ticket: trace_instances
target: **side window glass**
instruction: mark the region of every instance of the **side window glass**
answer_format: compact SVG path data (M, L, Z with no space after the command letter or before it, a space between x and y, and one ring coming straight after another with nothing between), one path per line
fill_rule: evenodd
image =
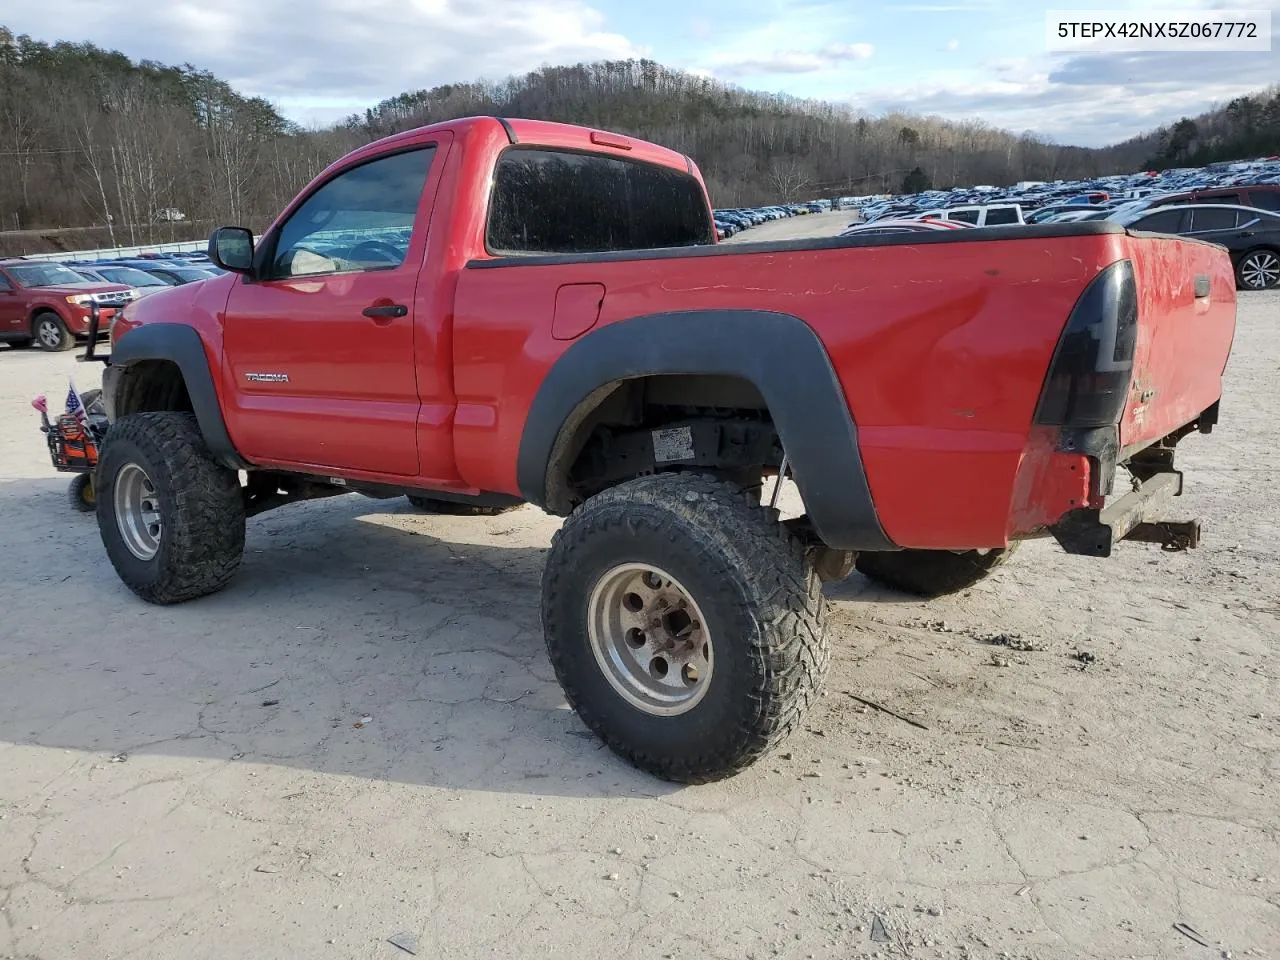
M1170 233L1176 233L1184 216L1184 210L1167 210L1151 214L1136 221L1131 226L1131 230Z
M0 291L7 291L12 289L11 285L6 277L2 274L0 274Z
M1237 211L1229 208L1205 207L1192 208L1191 232L1198 232L1231 229L1237 225Z
M959 211L948 211L945 215L945 219L961 221L976 225L979 219L980 211L974 210L961 210Z
M1018 223L1016 210L1006 208L988 209L986 223L988 225L1009 225Z
M275 279L343 272L359 272L392 269L404 263L414 227L419 201L436 148L428 147L376 159L340 173L309 196L281 227L275 243L269 275Z
M1255 190L1250 193L1248 205L1260 209L1280 211L1280 190Z

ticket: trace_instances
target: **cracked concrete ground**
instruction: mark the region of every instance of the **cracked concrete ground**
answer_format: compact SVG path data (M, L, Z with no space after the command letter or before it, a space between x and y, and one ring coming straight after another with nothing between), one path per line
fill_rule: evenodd
M146 607L125 590L104 558L93 517L73 513L47 460L29 401L38 390L60 399L70 371L85 390L92 372L68 356L0 350L0 958L388 958L408 955L386 941L405 933L422 957L810 958L961 958L1280 957L1280 667L1275 644L1280 623L1280 399L1280 294L1244 295L1220 428L1184 442L1185 510L1206 520L1204 546L1186 555L1129 545L1108 561L1068 557L1046 542L1031 543L995 578L963 595L924 605L879 590L857 577L829 587L834 662L826 696L783 750L728 783L685 789L651 780L605 752L565 707L545 657L538 625L539 568L555 522L532 509L483 520L419 515L404 502L349 497L294 506L251 520L244 569L225 593L176 608ZM888 707L927 730L863 705L849 693ZM991 645L991 632L1021 635L1014 648Z

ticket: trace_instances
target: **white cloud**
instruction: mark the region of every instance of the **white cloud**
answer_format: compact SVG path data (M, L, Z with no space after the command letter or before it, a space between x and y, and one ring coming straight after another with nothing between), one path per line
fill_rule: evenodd
M706 70L715 75L725 77L766 74L793 74L812 73L835 68L841 63L866 60L874 56L875 47L868 43L830 44L817 51L793 50L778 50L750 55L736 56L728 54L713 55Z
M953 38L946 43L946 50L953 52L959 49L960 45L960 40Z
M606 29L603 15L584 0L525 0L495 3L484 0L215 0L46 0L19 5L1 18L12 30L49 40L91 38L97 45L168 63L191 62L218 75L243 92L265 96L283 103L368 103L412 89L485 77L498 79L545 65L645 56L648 52L623 35Z

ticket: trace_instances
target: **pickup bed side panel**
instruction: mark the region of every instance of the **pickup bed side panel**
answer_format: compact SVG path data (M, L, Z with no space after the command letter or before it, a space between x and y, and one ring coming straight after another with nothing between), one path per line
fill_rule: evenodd
M857 428L858 445L878 519L890 542L905 547L949 548L996 547L1006 544L1015 482L1027 451L1033 413L1059 335L1081 291L1099 271L1120 257L1124 233L872 245L720 248L683 255L665 251L632 259L583 257L528 264L516 258L470 265L459 281L455 306L456 438L460 472L472 487L517 494L516 458L533 400L545 377L573 341L556 341L550 331L557 288L564 283L600 283L607 288L597 329L584 335L584 343L606 325L655 312L691 311L690 327L698 313L730 310L765 311L798 317L817 333L833 364ZM759 359L767 366L773 359L762 344Z
M1236 299L1235 278L1230 260L1218 247L1202 242L1147 235L1128 239L1139 295L1139 324L1130 394L1120 425L1120 447L1130 449L1155 442L1197 417L1221 397L1222 376L1234 338Z

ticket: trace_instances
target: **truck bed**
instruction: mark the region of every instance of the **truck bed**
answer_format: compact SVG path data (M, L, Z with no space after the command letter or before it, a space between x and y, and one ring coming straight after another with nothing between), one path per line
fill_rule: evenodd
M870 238L841 238L589 255L504 257L472 260L458 281L453 342L458 403L455 438L460 473L479 489L516 492L515 465L492 458L493 444L517 446L534 393L549 369L574 341L553 336L558 292L568 284L599 284L599 327L637 316L678 311L770 310L802 319L824 343L857 428L857 442L881 525L897 546L952 549L1001 546L1031 531L1015 495L1019 474L1035 473L1034 458L1054 456L1032 428L1036 406L1063 327L1086 286L1105 268L1123 259L1132 261L1140 300L1134 374L1120 427L1121 447L1130 450L1158 441L1217 402L1234 329L1234 287L1229 260L1217 247L1199 242L1129 233L1114 224L1092 222ZM660 345L668 358L679 344Z

